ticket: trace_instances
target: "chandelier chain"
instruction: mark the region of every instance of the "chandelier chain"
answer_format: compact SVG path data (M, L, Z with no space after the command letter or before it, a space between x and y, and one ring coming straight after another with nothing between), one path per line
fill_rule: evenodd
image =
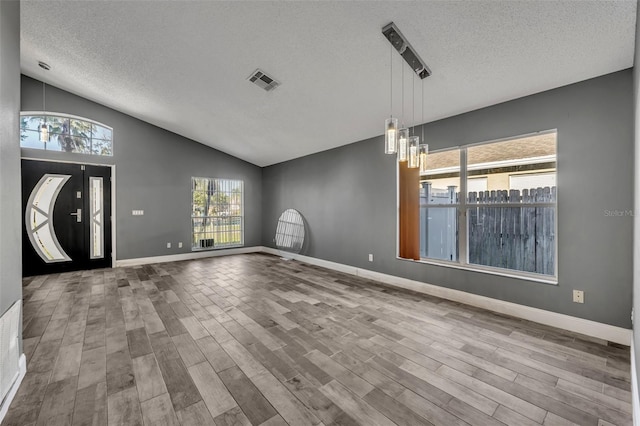
M394 46L390 45L390 116L392 116L393 106L393 47Z

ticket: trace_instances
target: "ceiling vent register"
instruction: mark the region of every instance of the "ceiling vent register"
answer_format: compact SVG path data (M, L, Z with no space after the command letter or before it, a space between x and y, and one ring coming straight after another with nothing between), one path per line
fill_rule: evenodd
M254 73L252 73L248 80L268 92L271 91L281 84L258 68Z

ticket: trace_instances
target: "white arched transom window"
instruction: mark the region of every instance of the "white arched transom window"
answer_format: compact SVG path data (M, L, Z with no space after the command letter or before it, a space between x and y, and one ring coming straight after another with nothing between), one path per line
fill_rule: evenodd
M39 112L21 112L20 123L20 147L26 148L94 155L107 156L113 156L113 128L89 119L59 113Z

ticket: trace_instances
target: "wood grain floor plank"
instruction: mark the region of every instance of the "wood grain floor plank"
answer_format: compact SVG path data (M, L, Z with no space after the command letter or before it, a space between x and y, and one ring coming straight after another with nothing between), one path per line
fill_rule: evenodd
M547 416L544 421L543 425L548 426L581 426L553 413L549 412ZM598 426L600 426L599 423Z
M631 424L630 359L629 348L570 332L379 283L372 280L262 254L242 255L29 277L23 280L23 350L28 362L27 373L2 425L72 424L79 425L123 424L246 425L365 425L382 424L489 425L572 424L606 426Z
M198 402L193 404L176 412L179 423L183 426L197 426L210 425L214 423L214 420L202 400Z
M61 346L57 356L56 362L54 366L51 381L54 382L66 379L79 374L80 366L81 365L82 351L83 343L76 343L66 346Z
M83 319L78 321L69 321L65 330L64 337L63 335L62 345L65 346L77 343L82 343L84 340L84 335L86 327L86 323Z
M192 316L189 317L181 318L180 321L191 336L195 340L197 340L204 337L209 336L209 333L205 327L201 324L199 320Z
M121 350L123 350L128 347L127 335L124 323L120 325L106 329L106 353L109 354Z
M403 370L396 365L379 357L377 357L367 363L373 368L376 369L417 394L437 405L445 405L451 400L452 396L439 388L428 383Z
M360 397L362 397L374 389L372 385L326 355L316 350L315 350L306 354L306 357L329 375L341 383L353 392Z
M222 347L244 373L247 377L251 378L259 374L267 373L268 369L258 362L249 351L238 342L234 340L229 340L219 343Z
M142 426L143 422L140 405L138 398L137 392L135 387L132 387L108 396L108 425L119 426L117 425L138 426Z
M518 376L515 383L539 393L543 393L553 399L583 412L585 418L590 416L596 420L600 418L615 424L624 424L630 421L631 417L629 413L624 413L592 401L588 403L584 398L558 388L552 388L525 376ZM574 419L567 417L567 411L553 410L554 413L570 420ZM587 421L580 419L579 423L587 424Z
M252 423L247 417L242 410L238 407L234 407L228 411L217 416L214 420L215 426L249 426L253 424L259 424L257 423Z
M147 335L147 331L144 327L140 327L126 332L126 337L128 344L130 354L132 358L148 354L152 352L151 346Z
M163 356L157 359L166 386L171 398L175 411L178 411L198 402L201 401L201 397L185 366L180 358L170 358Z
M106 349L105 346L83 351L79 374L78 385L78 389L82 389L88 386L100 383L101 382L106 382Z
M523 399L516 397L509 393L488 384L481 380L463 374L446 366L443 366L436 372L442 376L450 379L470 389L474 389L489 398L537 422L542 422L546 415L546 411L531 403Z
M206 359L200 350L198 346L190 335L185 333L177 336L173 336L172 339L184 363L188 367L206 361Z
M425 368L408 360L399 365L401 368L424 381L433 385L452 396L464 402L489 416L493 415L499 404L469 388L459 384L454 381L446 379L431 371Z
M290 424L301 425L317 425L321 421L310 411L283 385L269 372L265 371L250 378L251 380L283 418Z
M352 417L364 425L370 425L391 426L395 423L385 416L366 402L350 392L349 390L338 382L334 380L320 388L321 392L335 404Z
M35 373L51 372L54 367L60 346L61 340L41 342L39 342L36 348L28 366L28 370Z
M279 415L273 417L267 421L261 424L260 426L289 426L289 424Z
M381 391L394 398L403 392L406 388L389 377L372 367L368 364L354 359L343 352L340 352L330 357L335 360L358 375Z
M556 385L557 389L567 391L596 402L607 406L616 410L630 414L632 414L632 410L627 401L623 401L614 397L588 389L567 381L560 379Z
M77 391L73 419L73 426L90 426L107 425L107 386L106 382L102 382Z
M135 383L138 391L139 401L143 402L168 392L160 370L157 364L155 356L152 354L148 354L133 359L133 371L135 375ZM158 402L151 405L160 404Z
M207 361L205 361L188 368L189 373L203 400L209 411L214 418L238 405L227 389L222 381Z
M500 405L496 410L493 417L507 425L530 426L536 426L540 424L504 406Z
M145 425L162 426L178 426L178 420L175 413L169 396L166 392L157 396L140 403L143 419Z
M234 366L219 373L219 376L233 397L252 424L260 424L277 414L271 405L254 385L244 374L239 368Z
M201 351L217 373L235 366L235 363L215 340L212 336L207 335L207 336L197 340L196 342Z
M109 395L136 385L136 383L132 361L127 348L108 354L106 358L107 368L106 372L107 390Z
M295 396L325 424L330 424L344 413L340 408L322 394L314 384L307 380L304 376L299 375L284 382L284 384L294 396Z
M71 424L75 401L78 376L74 376L58 381L49 383L40 409L37 421L37 425L44 425L52 423Z
M433 425L422 417L421 417L408 408L378 389L374 389L362 399L373 407L374 407L388 418L397 424L402 425Z
M463 426L468 424L436 404L407 389L396 398L399 402L430 422L435 425L454 425Z

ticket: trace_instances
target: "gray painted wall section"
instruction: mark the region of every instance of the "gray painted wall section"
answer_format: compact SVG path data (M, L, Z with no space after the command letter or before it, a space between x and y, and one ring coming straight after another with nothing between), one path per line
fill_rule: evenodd
M632 74L630 69L434 122L425 125L425 134L431 150L515 136L550 129L558 129L558 255L559 261L558 286L396 259L396 165L393 157L383 154L383 137L378 137L265 168L263 172L263 244L272 247L277 217L286 208L297 208L308 222L309 240L305 255L424 282L627 328L631 327L630 319L632 286L632 217L606 217L605 210L627 210L633 208L633 154ZM572 303L572 289L585 290L585 304ZM368 253L373 253L375 262L368 262Z
M634 157L635 161L634 174L634 212L636 213L634 217L633 276L633 290L634 326L633 332L635 365L637 369L640 365L640 328L634 325L638 323L638 315L640 315L640 166L640 67L640 22L640 8L637 9L635 49L633 76L633 100L635 148ZM640 372L636 369L636 379L640 382ZM640 396L636 395L633 397L637 398Z
M21 243L21 198L20 185L16 185L16 181L20 174L20 153L18 141L20 94L19 86L20 76L20 4L16 1L0 1L0 163L0 314L4 313L15 301L22 298Z
M245 246L261 245L261 168L191 140L57 88L46 85L46 107L47 111L71 114L92 119L113 127L114 131L114 157L97 157L29 149L22 149L22 157L116 165L116 231L117 259L127 259L185 253L191 252L191 176L244 179L245 221ZM22 111L42 111L42 83L29 77L22 76ZM131 210L144 210L144 216L132 216ZM172 243L172 249L166 249L167 241ZM179 241L183 242L183 249L178 248Z

